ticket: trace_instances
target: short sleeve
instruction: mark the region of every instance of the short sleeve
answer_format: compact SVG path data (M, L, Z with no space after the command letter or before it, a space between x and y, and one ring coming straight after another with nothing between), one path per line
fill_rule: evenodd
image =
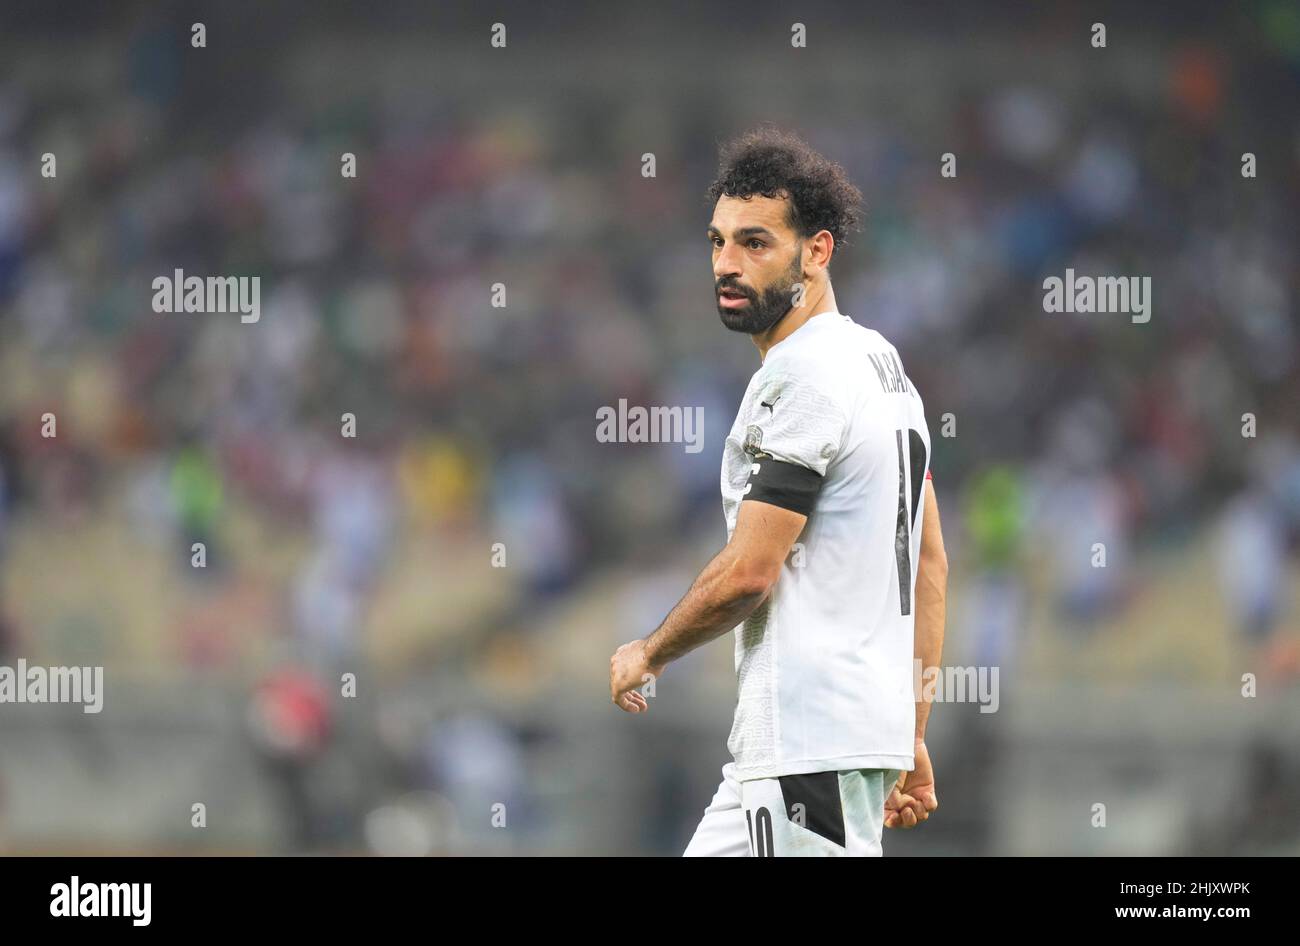
M757 410L753 423L757 430L755 447L763 454L783 463L797 464L824 476L830 463L840 451L847 425L847 414L837 400L820 385L801 375L783 373L766 380L759 389Z

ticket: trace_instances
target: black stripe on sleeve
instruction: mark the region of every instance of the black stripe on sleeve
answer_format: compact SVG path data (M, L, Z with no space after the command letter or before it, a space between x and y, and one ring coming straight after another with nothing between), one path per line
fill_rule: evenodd
M810 514L823 482L823 477L809 468L772 459L764 459L754 462L749 480L749 485L743 499L765 502L806 516Z

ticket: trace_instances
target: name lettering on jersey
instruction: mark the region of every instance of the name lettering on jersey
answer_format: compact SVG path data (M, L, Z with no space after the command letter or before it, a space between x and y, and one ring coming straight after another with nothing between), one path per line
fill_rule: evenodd
M874 367L884 393L910 393L911 390L901 364L893 353L868 353L868 357Z

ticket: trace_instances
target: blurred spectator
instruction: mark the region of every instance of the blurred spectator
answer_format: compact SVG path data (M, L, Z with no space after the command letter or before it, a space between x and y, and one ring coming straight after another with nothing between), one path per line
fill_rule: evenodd
M313 777L326 749L332 726L329 698L326 689L311 672L286 664L262 679L251 695L247 719L252 740L274 785L280 823L284 825L292 850L311 850L323 839L325 815L313 783Z

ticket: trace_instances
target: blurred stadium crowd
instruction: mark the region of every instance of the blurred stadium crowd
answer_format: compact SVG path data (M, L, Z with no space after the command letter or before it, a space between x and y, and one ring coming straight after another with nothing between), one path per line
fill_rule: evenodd
M267 850L676 852L702 807L723 752L731 695L729 643L691 660L681 679L710 710L635 730L608 712L600 679L612 646L649 631L723 537L717 458L756 355L714 312L703 199L721 139L761 119L789 125L846 167L867 196L867 226L833 265L840 308L894 340L927 406L952 573L948 653L959 662L1000 667L1004 694L1047 688L1164 680L1194 706L1203 692L1234 694L1247 670L1281 688L1295 717L1300 513L1300 236L1300 17L1284 4L1247 4L1171 34L1115 12L1109 50L1089 48L1085 23L991 24L956 57L920 23L900 22L891 36L838 35L882 54L837 58L833 82L791 51L777 19L765 99L683 39L683 69L653 69L653 43L623 35L581 84L566 64L588 48L581 35L513 27L520 54L475 92L488 47L477 22L438 37L439 61L385 23L372 30L355 14L302 29L274 18L260 41L237 47L217 16L197 51L183 13L87 24L63 37L57 17L6 30L0 101L0 658L107 666L107 709L161 730L81 774L28 749L57 737L30 710L0 729L0 834L20 849L186 847ZM254 816L190 842L189 802L99 830L57 806L111 807L126 794L121 770L217 765L188 754L218 729L237 760L215 770ZM998 813L963 798L1017 748L999 716L964 715L948 736L949 833L933 842L952 852L1061 851L997 831ZM1152 277L1153 318L1043 312L1041 281L1066 270ZM634 404L704 406L705 449L597 442L596 410L623 398ZM262 316L153 313L150 281L174 271L261 277ZM1265 742L1251 758L1279 789L1270 811L1296 847L1298 757ZM1148 840L1153 853L1234 853L1241 840L1171 831ZM194 719L189 693L215 699L212 730ZM81 778L88 788L43 793L38 785ZM346 673L357 674L356 700L335 696ZM497 831L489 805L500 802L512 828ZM957 177L939 176L943 153L956 155ZM1258 156L1258 177L1241 176L1246 151ZM192 567L193 542L206 544L207 567ZM342 414L355 414L357 437L341 437ZM356 178L340 175L342 154L356 155ZM656 154L656 177L641 176L643 152ZM45 152L57 156L57 177L40 175ZM455 95L437 81L456 64Z

